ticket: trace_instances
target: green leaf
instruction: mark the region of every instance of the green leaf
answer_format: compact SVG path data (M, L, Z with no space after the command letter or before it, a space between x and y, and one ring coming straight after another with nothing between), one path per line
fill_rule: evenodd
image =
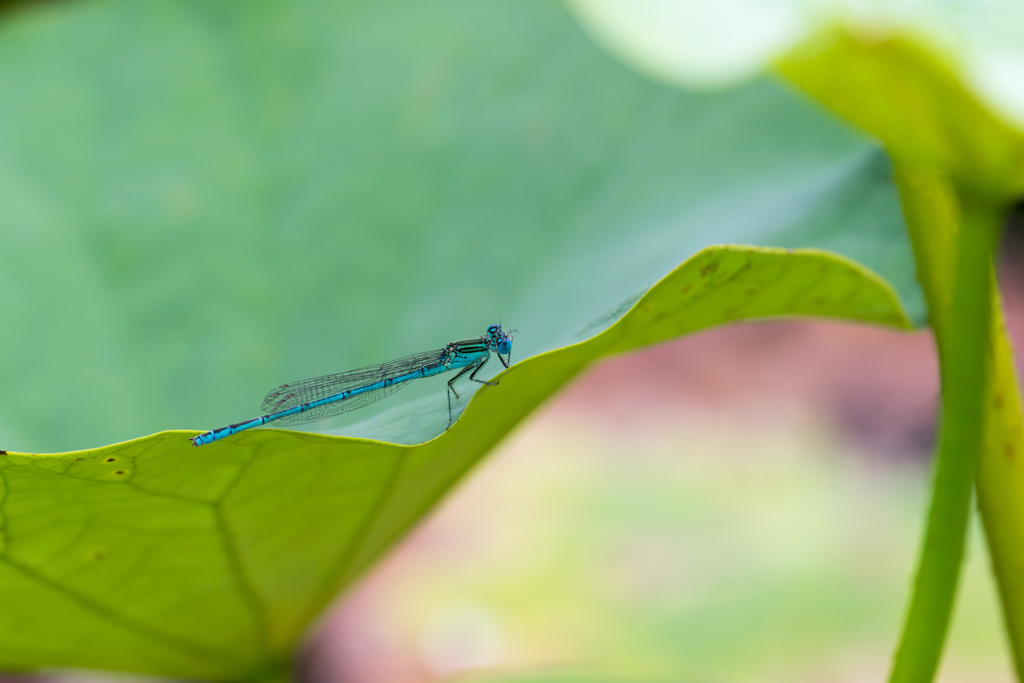
M9 228L0 235L0 318L14 334L0 335L0 446L15 450L62 451L114 443L176 426L210 428L252 417L267 390L284 382L376 363L477 335L493 321L518 330L513 358L520 359L587 338L667 272L701 248L717 242L823 248L854 258L892 283L916 324L925 318L887 158L876 148L768 79L716 94L686 92L646 80L621 66L591 43L560 5L543 2L328 3L324 0L241 4L117 1L69 3L11 15L0 29L0 222ZM430 394L437 410L409 423L344 424L343 433L415 444L435 436L448 425L442 389L427 382L379 405L381 411Z
M3 454L0 458L3 525L0 588L6 607L0 614L0 664L10 668L43 664L111 668L182 677L238 680L265 677L285 666L294 643L318 611L378 557L526 413L596 359L727 322L776 315L820 315L909 328L894 292L881 279L850 261L819 251L722 247L703 250L650 289L614 324L585 342L521 361L476 395L460 424L435 440L414 447L274 430L251 431L197 450L190 445L191 432L167 432L106 448L55 455Z
M963 82L952 66L932 49L910 38L858 35L850 30L822 31L778 62L784 74L843 118L881 139L890 153L904 165L943 173L976 193L1009 199L1024 192L1024 133L984 106Z

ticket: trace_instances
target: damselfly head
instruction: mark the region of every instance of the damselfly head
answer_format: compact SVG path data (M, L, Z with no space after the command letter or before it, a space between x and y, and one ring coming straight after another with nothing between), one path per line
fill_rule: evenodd
M487 328L487 333L486 338L488 342L499 354L506 355L510 353L512 341L511 337L503 331L500 325L492 325Z

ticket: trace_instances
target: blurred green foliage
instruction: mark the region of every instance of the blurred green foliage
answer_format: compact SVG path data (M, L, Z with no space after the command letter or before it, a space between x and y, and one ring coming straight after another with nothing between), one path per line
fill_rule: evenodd
M0 369L7 389L0 397L0 447L35 452L94 447L173 427L210 428L251 416L266 390L285 381L358 367L471 336L498 319L519 330L515 354L518 359L593 335L602 320L704 245L731 242L832 249L871 267L895 286L912 318L922 323L922 306L887 161L874 147L767 79L715 95L691 93L654 83L626 70L589 41L560 6L544 2L331 3L309 0L297 3L117 2L60 4L10 15L0 31L0 149L0 260L0 318L13 333L0 336ZM444 429L438 420L409 437L421 441ZM412 388L393 400L415 399Z

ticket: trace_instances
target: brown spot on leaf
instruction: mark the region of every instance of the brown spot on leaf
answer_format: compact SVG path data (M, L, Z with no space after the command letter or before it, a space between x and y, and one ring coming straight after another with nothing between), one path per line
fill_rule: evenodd
M112 457L107 459L106 458L106 462L114 462L116 459Z
M123 470L119 470L114 473L118 475L125 474L125 471Z
M680 292L681 294L685 294L689 292L692 286L692 284L687 284Z
M0 456L4 456L8 455L8 452L5 450L0 450Z
M993 407L995 410L999 410L1003 407L1004 398L1001 393L996 393L993 398Z
M101 560L105 559L106 555L103 551L97 551L94 555L94 559L97 560Z
M824 299L820 297L816 297L813 301L814 306L822 306L824 303Z
M1012 443L1007 443L1004 447L1004 454L1006 458L1011 460L1015 458L1015 451L1014 447Z

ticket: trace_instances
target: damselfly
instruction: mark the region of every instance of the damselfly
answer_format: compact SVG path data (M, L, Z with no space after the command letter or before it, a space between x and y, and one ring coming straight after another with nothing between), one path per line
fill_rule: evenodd
M452 342L441 349L412 355L382 364L285 384L269 392L260 407L267 413L260 417L206 432L191 439L195 446L205 445L242 431L277 421L284 425L310 422L341 414L373 403L393 393L415 379L430 377L458 369L462 370L448 382L449 428L453 422L452 397L459 398L453 384L469 372L469 380L496 386L496 382L477 379L476 374L488 361L493 349L505 368L509 367L512 337L498 325L490 325L481 338Z

